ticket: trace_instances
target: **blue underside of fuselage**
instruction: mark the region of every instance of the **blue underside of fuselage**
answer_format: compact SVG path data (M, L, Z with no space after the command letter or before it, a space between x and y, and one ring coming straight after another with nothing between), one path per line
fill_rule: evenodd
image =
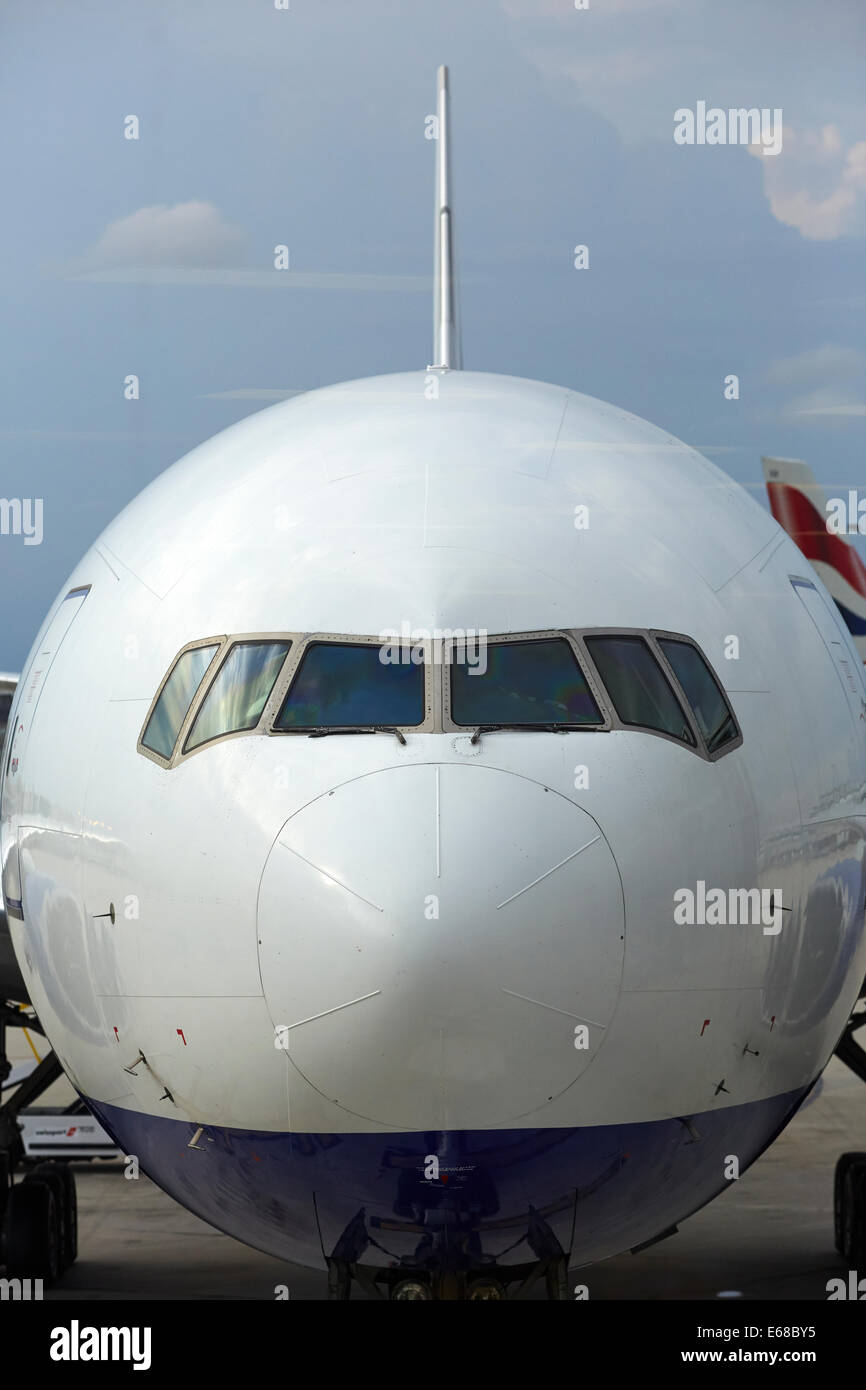
M562 1249L575 1267L653 1239L730 1185L733 1155L741 1173L777 1135L811 1088L807 1087L767 1099L678 1118L637 1123L550 1129L528 1128L445 1132L308 1134L240 1130L206 1126L191 1149L197 1125L88 1100L88 1105L125 1154L137 1156L141 1169L180 1203L216 1227L253 1246L285 1259L322 1269L326 1255L377 1266L400 1264L410 1268L477 1268L490 1264L525 1264ZM431 1155L438 1159L439 1177L425 1177Z

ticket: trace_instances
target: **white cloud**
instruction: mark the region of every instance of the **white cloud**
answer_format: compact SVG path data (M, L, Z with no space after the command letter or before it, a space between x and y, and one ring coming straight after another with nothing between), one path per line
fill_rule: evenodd
M193 200L171 206L160 204L145 207L110 224L92 248L81 257L60 268L65 278L80 282L112 284L213 286L249 288L292 289L428 291L433 283L431 277L347 272L278 270L271 264L252 266L239 263L244 239L242 229L226 221L212 203Z
M805 417L818 417L829 419L866 418L866 402L854 398L850 389L840 391L837 387L822 387L812 392L794 399L786 407L784 413L789 416Z
M862 6L855 0L821 0L822 32L832 36L832 49L816 49L814 0L785 0L785 20L781 30L776 6L745 0L637 0L590 0L590 10L575 11L572 0L499 0L515 48L542 73L555 97L587 106L606 119L626 144L673 141L674 112L704 99L709 107L783 109L786 140L789 120L803 131L831 121L852 142L862 127ZM847 204L847 183L840 202ZM846 178L857 181L854 167Z
M659 70L659 57L648 49L623 47L606 55L603 65L592 57L574 57L560 60L562 73L575 81L582 95L601 110L608 100L613 105L619 98L613 93L632 89L635 83L653 79ZM673 117L669 122L673 129Z
M792 386L812 385L818 382L827 383L832 380L853 380L866 378L866 355L860 351L834 344L825 344L818 348L775 361L766 372L765 380L773 385Z
M761 158L765 191L774 217L783 224L795 228L808 240L829 240L863 230L866 225L866 141L855 142L846 152L838 126L829 123L817 131L797 131L785 126L782 152L771 160L764 159L760 146L749 147L749 153Z
M303 272L235 267L201 268L197 267L133 265L106 269L82 269L80 263L66 268L66 278L79 282L110 284L217 286L229 288L356 290L365 291L432 291L432 276L407 276L344 272ZM464 284L467 277L461 277Z
M831 423L866 417L866 401L863 396L866 379L866 354L840 345L826 344L819 347L772 363L764 378L772 386L800 389L798 394L784 403L781 409L782 418L807 423Z
M130 267L155 267L198 268L230 266L238 263L244 239L240 228L225 221L217 208L211 202L193 200L172 206L160 204L145 207L110 224L83 260L90 270Z

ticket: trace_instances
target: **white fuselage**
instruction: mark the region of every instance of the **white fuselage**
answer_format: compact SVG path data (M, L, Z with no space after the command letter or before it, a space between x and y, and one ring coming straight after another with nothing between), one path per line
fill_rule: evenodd
M510 1245L507 1215L545 1206L565 1248L575 1219L564 1198L580 1192L571 1251L575 1263L646 1241L725 1186L724 1156L740 1153L743 1167L768 1143L827 1063L864 979L865 683L848 636L823 603L822 584L776 522L697 452L641 420L561 387L466 372L387 376L308 393L231 427L167 471L124 511L74 569L23 670L4 760L2 846L4 898L22 904L11 930L40 1022L77 1089L152 1177L217 1225L272 1252L319 1264L361 1205L395 1222L385 1244L408 1250L425 1223L415 1191L413 1235L396 1229L407 1216L388 1181L434 1153L456 1170L483 1162L497 1192L497 1250ZM136 750L144 716L182 646L210 635L290 632L373 636L406 622L413 628L528 633L593 628L663 629L692 637L717 670L742 731L743 743L717 762L642 730L554 733L430 731L396 737L227 737L167 770ZM696 887L772 890L784 905L780 927L675 922L675 893ZM791 577L817 584L817 607L806 606ZM628 1167L643 1141L650 1159Z

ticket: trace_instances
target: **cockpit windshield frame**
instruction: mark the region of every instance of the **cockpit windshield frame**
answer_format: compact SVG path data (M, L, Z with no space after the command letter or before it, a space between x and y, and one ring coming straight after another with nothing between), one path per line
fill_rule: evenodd
M328 632L267 631L225 634L194 639L179 650L172 659L150 704L137 740L137 751L164 769L172 768L229 740L257 735L287 737L316 737L323 733L346 734L381 730L384 725L301 727L277 730L275 722L309 647L323 643L352 646L389 647L382 637ZM538 642L558 640L567 642L601 716L599 722L575 724L539 723L528 726L528 732L601 733L619 730L661 738L706 761L715 762L743 744L743 735L724 685L698 642L689 635L666 630L612 627L549 629L486 635L488 644ZM586 638L636 637L646 645L682 711L692 742L659 729L622 721L591 654ZM200 710L234 647L255 642L287 643L289 649L255 726L229 731L189 749L185 746ZM478 734L475 726L457 723L452 717L451 673L456 659L467 660L454 650L465 646L462 638L448 638L436 643L425 653L393 643L391 655L424 667L424 719L417 724L387 727L403 738L420 733ZM711 674L730 713L735 732L718 750L709 751L690 701L658 639L675 641L693 647ZM171 756L166 758L144 745L142 739L165 686L181 657L188 651L207 646L217 647L180 725ZM469 642L468 662L477 661L477 649ZM503 726L518 733L522 726Z
M268 632L258 631L207 637L189 642L177 652L170 664L149 707L138 737L137 751L164 769L172 768L227 740L263 734L284 737L308 736L315 731L305 728L282 730L272 727L308 647L318 643L358 646L363 645L384 648L390 645L380 637L322 632ZM226 732L190 748L185 746L200 710L230 653L236 646L257 642L285 642L290 646L274 685L256 724L248 728ZM179 727L171 757L166 758L145 745L142 740L163 690L181 657L189 650L211 645L217 648ZM424 718L420 724L398 726L402 734L433 732L438 728L435 713L441 702L441 687L433 668L427 666L424 687ZM397 646L402 657L404 648Z
M601 715L601 720L580 725L580 732L603 732L613 727L610 703L593 667L586 661L573 630L539 630L488 635L485 640L486 645L566 640ZM472 659L476 654L474 640L467 644L461 639L451 639L443 643L442 660L440 669L443 688L442 725L444 731L462 734L474 729L475 725L455 722L452 716L452 687L451 674L459 656L459 649L467 646ZM575 729L573 725L566 725L569 730Z
M205 637L186 643L175 655L169 664L148 709L140 730L137 742L137 752L163 768L172 767L177 759L178 748L182 746L205 692L210 688L210 679L225 656L229 641L226 634ZM167 757L146 745L143 741L152 717L167 684L181 659L187 652L209 646L216 647L210 662L202 676L189 706L176 734L171 756Z
M265 726L273 714L273 704L276 690L281 687L286 676L286 664L292 660L298 645L304 641L304 634L284 632L251 632L219 635L192 641L179 650L170 665L143 722L137 746L139 752L164 768L170 768L221 742L267 731ZM256 724L249 728L229 731L188 750L185 746L200 709L234 646L256 642L284 642L289 644L289 650L271 693ZM178 730L171 758L165 758L145 745L142 740L163 689L181 657L190 650L217 644L218 648L202 678Z
M708 761L715 762L743 744L743 733L725 686L706 654L695 639L685 634L659 629L650 629L649 634L650 642L680 701L687 712L694 731L698 739L698 749ZM726 706L735 731L718 749L711 751L696 718L692 704L662 646L659 639L673 641L690 646L695 650L712 677Z
M685 751L706 761L716 761L743 743L742 733L723 684L697 641L686 634L660 629L643 629L628 627L594 627L575 631L574 636L587 663L589 663L604 691L605 704L610 714L612 728L636 732L667 740ZM692 736L691 744L667 732L641 724L629 723L620 719L592 658L591 651L585 638L624 637L639 638L646 644L670 686ZM658 642L658 637L684 642L695 649L711 673L728 708L736 728L736 736L714 752L709 751L696 719L691 703Z
M355 647L364 646L390 650L389 654L393 656L395 647L402 660L404 654L410 663L412 647L403 647L398 643L391 643L379 636L374 637L360 635L317 632L305 634L298 639L297 650L293 647L278 679L272 695L264 709L261 723L266 723L268 733L278 737L296 737L309 736L317 730L311 726L282 729L274 727L276 719L308 649L318 644ZM391 726L406 734L436 731L437 683L430 679L431 669L428 665L425 669L423 696L423 717L420 723ZM373 725L345 725L345 732L362 732ZM344 726L326 726L335 734ZM424 665L416 660L414 665Z

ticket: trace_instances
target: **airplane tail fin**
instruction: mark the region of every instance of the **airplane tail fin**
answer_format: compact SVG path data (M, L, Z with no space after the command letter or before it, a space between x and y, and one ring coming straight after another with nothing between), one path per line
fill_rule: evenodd
M450 167L449 87L447 67L441 66L437 74L437 135L434 276L434 352L433 369L453 370L462 368L462 351L457 290L455 240Z
M773 515L817 571L845 621L861 659L866 663L866 567L855 549L842 535L831 532L827 525L828 510L826 496L803 461L762 457L762 462L770 506Z

